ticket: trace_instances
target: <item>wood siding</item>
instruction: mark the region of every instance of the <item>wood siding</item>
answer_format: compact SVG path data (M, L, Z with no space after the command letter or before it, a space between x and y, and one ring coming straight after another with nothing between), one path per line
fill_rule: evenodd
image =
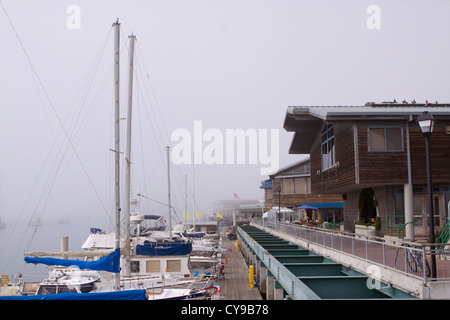
M322 171L321 156L321 137L319 133L312 145L310 157L311 161L311 188L314 193L338 192L343 193L372 186L391 185L400 185L408 183L406 125L406 121L359 121L355 124L350 121L334 122L335 142L335 154L336 166ZM450 135L445 133L445 127L450 125L450 121L441 120L436 122L430 142L430 146L433 184L450 184ZM412 177L412 184L426 184L425 144L424 138L416 122L409 123ZM370 127L393 127L402 127L402 137L403 151L369 151L368 131ZM354 132L357 136L357 145L354 144Z
M358 123L358 130L359 180L360 184L402 184L407 182L408 175L407 168L407 158L406 133L405 122L374 122L367 121ZM369 127L379 127L381 126L390 127L402 127L402 133L403 151L369 151Z
M341 122L337 123L334 123L335 145L335 153L336 165L328 169L322 171L321 156L321 138L320 133L316 138L313 144L310 157L311 157L311 187L313 193L327 192L331 189L342 187L355 183L355 163L354 136L353 123L349 122Z
M342 202L342 198L341 194L326 194L308 193L303 194L281 194L280 199L281 206L292 208L299 206L305 203L310 203L333 202ZM278 191L276 191L280 185L280 179L273 179L273 195L270 203L266 202L266 206L269 207L276 206L277 208L279 204ZM266 201L268 200L266 197Z
M433 132L430 138L430 147L432 175L432 184L450 184L450 135L445 134L445 126L450 126L450 121L436 121ZM410 127L411 153L412 180L413 184L426 184L426 164L425 141L423 136L417 124L412 123Z

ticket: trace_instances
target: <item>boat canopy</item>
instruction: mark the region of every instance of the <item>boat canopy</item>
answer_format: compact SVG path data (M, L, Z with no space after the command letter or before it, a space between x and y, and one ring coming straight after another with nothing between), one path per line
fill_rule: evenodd
M83 293L69 293L47 294L42 295L14 296L0 296L0 300L146 300L146 290L124 290L122 291L101 292Z
M180 255L186 255L192 252L192 242L177 241L175 242L159 242L155 243L153 242L145 241L143 245L136 245L136 255L155 256Z
M81 269L87 269L100 271L101 270L110 272L115 273L119 273L120 257L120 249L115 249L115 251L100 259L95 261L68 260L64 259L49 258L29 257L25 257L25 263L52 265L65 266L75 266Z

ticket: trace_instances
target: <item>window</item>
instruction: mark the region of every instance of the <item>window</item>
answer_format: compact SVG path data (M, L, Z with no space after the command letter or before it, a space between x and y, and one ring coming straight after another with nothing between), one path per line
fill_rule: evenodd
M146 261L146 272L149 273L156 272L160 272L160 261L158 260L150 260Z
M131 272L134 273L139 273L140 271L140 261L138 260L136 261L131 261Z
M326 125L322 131L321 138L322 160L322 170L324 170L333 167L335 164L335 151L334 130L334 126L332 125Z
M291 178L286 178L282 179L282 193L285 194L293 194L294 192L294 180Z
M369 151L403 151L402 128L400 127L387 127L383 128L369 128Z
M305 177L303 178L296 178L294 179L295 189L295 193L298 194L302 194L309 193L310 187L310 179L309 177Z
M40 286L37 293L38 295L45 294L56 294L57 290L56 291L57 287L53 285L51 286Z
M310 177L299 177L297 178L284 178L281 180L282 184L282 194L302 194L309 193L310 191Z
M167 271L170 272L181 272L181 260L167 260Z
M57 292L60 293L77 293L77 291L74 286L72 286L60 285L59 287L58 285L58 289Z

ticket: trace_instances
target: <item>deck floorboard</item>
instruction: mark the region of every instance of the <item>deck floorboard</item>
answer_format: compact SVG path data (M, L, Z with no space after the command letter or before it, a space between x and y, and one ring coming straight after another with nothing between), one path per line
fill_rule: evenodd
M224 279L219 281L221 289L221 299L226 300L262 300L262 296L256 286L254 288L250 288L249 279L249 270L241 253L236 250L235 242L225 238L222 243L223 247L228 249L227 254L227 262L224 268Z

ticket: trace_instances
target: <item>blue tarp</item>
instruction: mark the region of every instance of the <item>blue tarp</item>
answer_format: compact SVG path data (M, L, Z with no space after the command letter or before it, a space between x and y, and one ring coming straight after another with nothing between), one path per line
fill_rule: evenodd
M81 269L100 270L116 273L120 272L120 249L116 249L115 251L104 257L96 261L67 260L63 259L49 258L39 258L25 257L25 263L52 265L65 266L76 266Z
M155 256L178 255L184 255L189 254L192 250L192 242L179 242L157 243L152 243L145 240L144 245L136 245L136 255Z
M41 295L19 296L0 296L0 300L146 300L145 290L125 290L123 291L117 291L97 293L69 293L49 294Z
M261 184L260 189L272 189L272 179L268 179L266 180Z

